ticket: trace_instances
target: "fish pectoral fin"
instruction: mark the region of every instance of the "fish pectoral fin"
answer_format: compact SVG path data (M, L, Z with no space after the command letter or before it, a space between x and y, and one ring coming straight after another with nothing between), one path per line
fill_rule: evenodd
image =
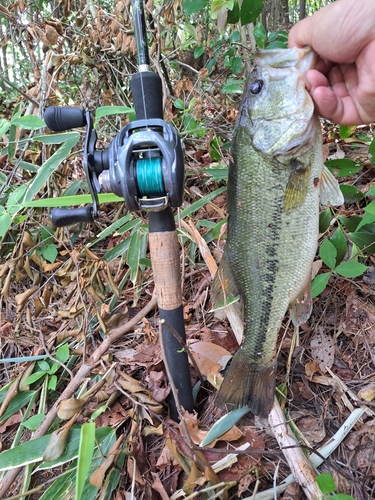
M312 311L312 304L313 306L312 298L311 281L300 293L289 306L290 315L294 326L298 326L306 323L310 316Z
M239 408L248 405L253 414L263 417L268 417L273 405L276 381L275 377L276 371L276 361L269 364L261 364L252 362L248 359L243 350L240 349L234 356L229 369L220 388L216 398L215 405L222 407L226 406Z
M311 167L310 165L304 165L297 159L293 159L291 162L291 169L289 178L284 197L284 208L286 211L290 211L301 206L305 199L308 191Z
M241 308L239 301L239 293L232 273L226 257L225 251L223 256L213 282L211 292L211 298L213 306L212 310L217 311L225 308L230 305L235 305Z
M344 202L344 198L339 186L339 184L337 180L325 165L324 165L322 170L320 182L320 204L325 205L330 204L334 206L341 206Z

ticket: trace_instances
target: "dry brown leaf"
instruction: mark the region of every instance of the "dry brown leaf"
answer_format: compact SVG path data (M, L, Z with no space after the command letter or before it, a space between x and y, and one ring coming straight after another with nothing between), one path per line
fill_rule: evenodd
M360 389L358 393L358 397L366 401L372 401L375 397L375 383L371 383Z
M93 472L90 478L90 484L95 487L99 489L103 486L104 476L115 460L117 456L120 451L120 447L125 436L124 434L121 434L114 444L111 447L106 458L102 464Z
M150 472L154 480L153 481L151 485L154 490L159 494L162 500L169 500L169 496L166 491L162 483L158 474L154 472Z
M84 406L85 402L84 400L73 398L72 398L65 400L61 401L59 409L57 413L58 417L62 419L63 420L67 420L71 418Z
M14 299L17 306L17 313L20 313L25 305L28 299L37 291L37 286L33 288L29 289L17 295L16 295Z
M198 342L190 342L189 345L194 359L201 374L207 377L211 375L218 376L220 375L220 371L225 367L231 357L230 352L220 346L209 342L200 341Z
M319 366L319 361L313 360L315 361L308 362L305 366L305 371L306 377L310 380L312 379L313 375L317 373L321 375L322 373Z
M325 333L323 329L321 327L315 331L315 334L310 343L311 347L311 354L313 359L319 362L319 368L324 374L327 370L326 367L331 368L333 364L334 360L335 348L334 341L331 335Z
M44 452L43 456L43 460L49 462L53 461L57 459L64 453L66 446L68 438L69 433L72 426L75 422L77 417L75 414L73 418L62 427L52 433L48 444Z
M1 434L6 431L7 427L17 424L21 422L23 418L23 415L20 413L16 413L9 417L0 427L0 434Z
M309 442L314 445L321 442L325 438L326 434L323 420L315 417L306 416L298 420L297 424L298 428Z

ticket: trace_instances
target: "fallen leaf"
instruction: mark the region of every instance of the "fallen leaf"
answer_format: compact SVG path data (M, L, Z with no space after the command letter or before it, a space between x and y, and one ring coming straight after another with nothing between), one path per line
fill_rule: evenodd
M201 374L206 377L213 376L211 375L219 376L219 372L225 367L231 357L230 352L218 345L208 342L197 341L199 342L189 342L189 346L195 361Z
M334 360L335 348L334 341L331 335L327 334L322 328L316 330L314 337L311 340L311 354L313 359L319 362L319 366L320 370L324 373L327 371L326 368L331 368L333 364Z
M371 383L360 389L358 393L358 397L366 401L372 401L375 397L375 383Z

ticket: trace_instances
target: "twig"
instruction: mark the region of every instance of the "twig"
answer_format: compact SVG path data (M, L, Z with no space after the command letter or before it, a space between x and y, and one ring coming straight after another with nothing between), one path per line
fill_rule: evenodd
M339 445L345 438L357 422L361 417L365 410L360 408L355 410L346 420L340 428L328 442L319 449L319 457L316 453L312 453L309 457L313 466L316 467L320 466L323 462ZM261 492L253 496L245 498L244 500L274 500L275 495L279 495L285 491L288 485L294 481L294 477L291 473L287 478L283 480L281 484L274 489L274 488Z
M40 105L37 101L30 97L22 91L16 86L12 83L6 78L4 76L0 75L0 79L4 81L7 85L11 87L24 97L29 101L36 107L39 108L40 106Z
M157 304L157 299L155 294L150 301L138 314L124 325L114 329L112 333L106 337L102 343L94 352L84 365L82 364L77 373L68 385L50 410L36 432L33 434L33 440L44 435L45 435L56 418L60 402L69 398L78 389L82 382L91 372L93 367L98 363L109 348L116 340L134 328ZM6 492L13 483L22 469L22 467L18 467L7 472L0 486L0 499L5 498Z
M303 489L305 494L309 500L322 499L322 494L315 480L317 474L311 462L303 452L302 448L298 444L296 438L292 436L289 430L282 411L276 398L268 419L270 426L282 450L294 477Z

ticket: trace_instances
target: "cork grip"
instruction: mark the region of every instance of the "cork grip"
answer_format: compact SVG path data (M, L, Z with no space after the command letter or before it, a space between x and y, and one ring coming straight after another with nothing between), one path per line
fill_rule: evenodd
M166 310L173 310L181 306L182 301L181 284L180 263L179 246L176 231L166 231L149 233L149 245L155 285L157 291L159 308Z

